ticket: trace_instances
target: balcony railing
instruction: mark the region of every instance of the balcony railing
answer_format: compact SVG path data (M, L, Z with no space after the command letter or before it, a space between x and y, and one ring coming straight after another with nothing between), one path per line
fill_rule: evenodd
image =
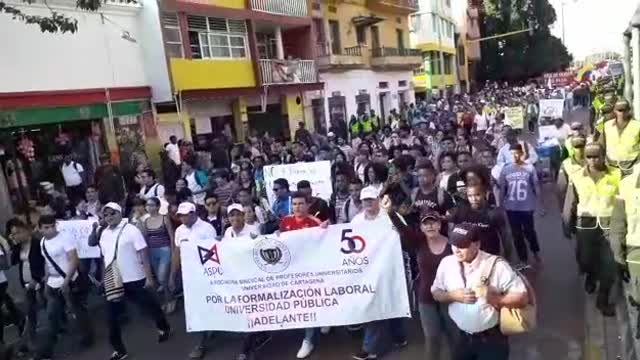
M421 56L421 53L419 49L401 48L382 47L378 48L374 48L372 51L372 57L398 56L408 57L411 56Z
M344 55L353 56L362 56L363 48L362 46L358 45L359 46L354 46L345 48L344 51Z
M252 10L264 12L279 15L304 17L308 16L307 0L251 0L251 6Z
M402 9L404 11L418 11L419 7L418 0L369 0L369 3L378 6L398 9L398 10Z
M313 60L288 60L266 59L259 60L262 83L263 85L280 84L311 83L317 82L317 75L315 61Z

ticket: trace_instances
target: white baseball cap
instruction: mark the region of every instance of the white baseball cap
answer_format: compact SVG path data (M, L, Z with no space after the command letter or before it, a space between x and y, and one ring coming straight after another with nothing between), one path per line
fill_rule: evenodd
M373 199L377 199L379 196L379 190L371 186L367 186L361 190L360 199L360 200Z
M102 211L103 211L106 209L111 209L118 212L122 213L122 207L118 204L114 202L109 202L103 206Z
M184 202L180 204L179 205L177 211L178 216L179 215L186 215L188 214L196 211L196 206L192 203L188 202Z
M242 205L237 203L236 203L229 205L227 208L227 214L232 214L230 213L235 210L237 211L241 211L239 212L244 213L244 209Z

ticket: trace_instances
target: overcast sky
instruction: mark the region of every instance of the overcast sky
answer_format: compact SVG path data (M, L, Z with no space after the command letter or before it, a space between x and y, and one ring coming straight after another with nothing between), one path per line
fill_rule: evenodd
M606 51L615 51L622 54L622 34L628 25L633 13L640 4L640 0L549 0L556 10L557 20L552 29L553 34L562 39L562 26L561 3L564 2L565 38L566 45L576 60L582 60L586 56L594 53Z

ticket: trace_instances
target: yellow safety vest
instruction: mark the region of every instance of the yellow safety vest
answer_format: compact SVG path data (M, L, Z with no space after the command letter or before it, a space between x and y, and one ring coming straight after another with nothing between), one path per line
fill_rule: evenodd
M582 171L574 173L571 178L578 196L577 213L578 216L602 217L611 217L613 210L614 200L617 195L621 178L621 174L620 170L612 167L608 167L608 171L596 183L589 175L586 168Z
M370 118L368 118L361 121L362 125L363 133L369 133L373 131L373 124Z
M612 165L617 165L617 162L626 161L632 161L636 159L640 153L640 122L632 119L623 130L620 134L615 123L615 119L606 122L604 126L604 132L606 147L606 153L607 157L612 163Z
M575 162L572 157L569 157L562 162L562 165L564 170L567 175L568 180L571 181L573 175L583 169L583 165L580 164Z
M630 246L640 246L640 187L637 186L638 175L639 175L638 171L634 171L632 175L626 177L620 181L619 194L619 198L624 201L627 227L626 244Z

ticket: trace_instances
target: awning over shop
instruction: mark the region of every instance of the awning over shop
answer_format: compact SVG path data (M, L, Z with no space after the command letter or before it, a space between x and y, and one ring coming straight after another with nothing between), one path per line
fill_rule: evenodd
M60 123L62 122L93 119L108 117L107 104L90 104L92 105L56 107L28 108L8 110L0 110L0 128L6 128ZM147 100L135 100L131 101L115 102L111 104L113 116L135 115L143 112L149 110L149 105Z

